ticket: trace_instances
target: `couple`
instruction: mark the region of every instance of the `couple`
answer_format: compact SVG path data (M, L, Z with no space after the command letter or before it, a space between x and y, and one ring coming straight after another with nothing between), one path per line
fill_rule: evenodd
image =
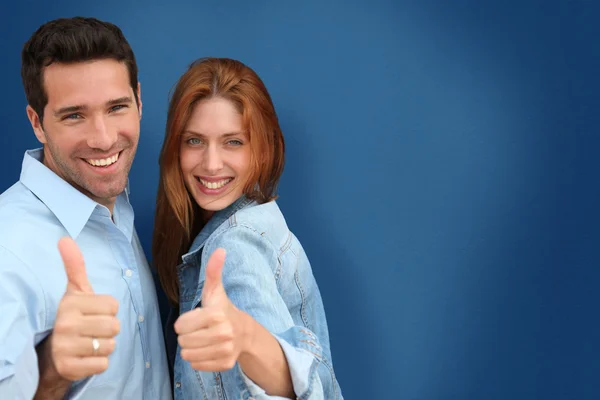
M165 141L160 154L160 175L152 249L153 263L172 307L163 336L153 278L134 228L134 214L129 199L128 175L138 144L142 106L135 56L118 26L91 18L56 19L41 26L22 48L22 78L28 104L26 112L42 148L25 152L20 180L0 196L0 399L274 399L279 398L342 399L331 361L327 326L323 304L307 257L274 201L284 162L284 142L272 101L260 78L249 68L236 60L208 58L195 61L179 80L169 104Z

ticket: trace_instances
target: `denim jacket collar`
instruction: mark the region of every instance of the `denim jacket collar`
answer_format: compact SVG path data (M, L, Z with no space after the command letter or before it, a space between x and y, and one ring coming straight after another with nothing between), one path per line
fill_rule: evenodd
M184 264L194 257L198 251L202 249L206 241L215 230L228 219L238 211L244 208L255 201L247 198L244 194L229 206L222 210L216 211L194 240L190 247L190 251L182 256L182 259Z

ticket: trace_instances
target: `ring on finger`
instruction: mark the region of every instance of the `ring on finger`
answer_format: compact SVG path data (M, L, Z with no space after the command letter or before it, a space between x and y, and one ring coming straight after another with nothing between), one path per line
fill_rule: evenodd
M100 347L100 343L98 339L94 337L93 336L92 341L93 355L96 356Z

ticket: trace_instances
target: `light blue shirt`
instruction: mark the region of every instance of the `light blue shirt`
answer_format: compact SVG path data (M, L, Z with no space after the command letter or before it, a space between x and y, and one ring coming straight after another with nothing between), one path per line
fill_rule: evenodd
M40 162L43 152L39 149L25 152L20 180L0 196L0 399L31 399L36 391L39 375L35 346L51 333L55 320L57 308L66 288L66 276L57 246L58 239L67 235L75 239L84 256L88 277L95 293L111 295L119 301L120 332L116 337L116 347L109 359L109 367L105 372L74 383L66 399L172 399L162 328L154 282L134 227L134 213L128 198L128 189L117 197L112 219L108 209L92 200L67 183Z

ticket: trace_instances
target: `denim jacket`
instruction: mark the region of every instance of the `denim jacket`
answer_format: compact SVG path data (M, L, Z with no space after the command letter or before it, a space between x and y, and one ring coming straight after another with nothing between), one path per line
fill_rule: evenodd
M332 400L342 399L341 391L335 376L331 359L328 330L322 299L307 257L299 241L288 228L284 218L275 201L259 205L243 196L226 209L216 212L194 241L189 252L182 257L183 262L178 268L180 291L179 315L199 306L205 278L204 268L210 255L219 247L225 248L227 254L223 271L223 285L228 296L234 305L250 315L270 332L281 345L289 366L294 390L298 399L309 400L323 399ZM282 399L268 394L244 374L238 363L230 370L218 373L197 371L191 368L190 363L182 359L172 327L176 315L171 315L168 325L170 340L170 358L174 364L174 398L183 400L242 399Z

